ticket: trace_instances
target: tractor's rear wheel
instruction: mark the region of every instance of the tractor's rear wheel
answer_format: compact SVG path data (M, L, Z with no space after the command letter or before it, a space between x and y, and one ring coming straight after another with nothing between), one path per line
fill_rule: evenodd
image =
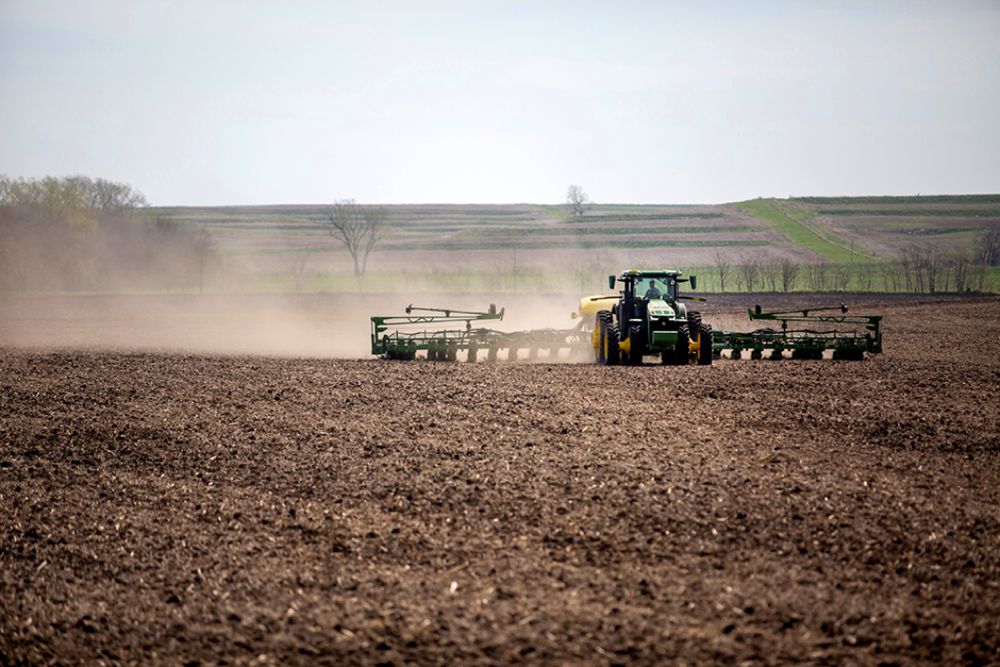
M700 328L702 323L702 318L700 312L696 311L689 311L687 315L689 333L696 334L700 332Z
M629 329L629 345L628 364L634 366L641 366L643 361L644 343L642 339L642 329L640 324L632 324Z
M620 340L620 334L618 326L614 324L609 324L606 331L606 365L618 365L620 360L620 350L619 346Z
M599 364L606 364L607 330L608 325L607 312L602 312L597 314L597 326L599 334L598 339L598 346L596 352L596 362Z
M710 325L699 322L699 348L697 360L697 365L711 365L714 357L713 346L713 331Z

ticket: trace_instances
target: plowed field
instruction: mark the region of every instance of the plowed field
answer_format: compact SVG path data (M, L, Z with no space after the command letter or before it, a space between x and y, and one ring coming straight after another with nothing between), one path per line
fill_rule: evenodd
M723 662L1000 662L1000 300L886 306L886 354L864 362L723 360L710 367L603 367L563 364L460 364L0 348L0 663L484 663L526 661L582 663Z

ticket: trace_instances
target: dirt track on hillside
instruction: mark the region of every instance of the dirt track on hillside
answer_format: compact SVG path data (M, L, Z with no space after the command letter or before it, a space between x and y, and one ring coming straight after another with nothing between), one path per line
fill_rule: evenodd
M885 307L886 354L864 362L724 360L710 367L603 368L585 365L471 364L200 356L132 352L0 348L0 664L19 663L482 663L519 661L617 663L716 661L858 663L1000 662L1000 300Z

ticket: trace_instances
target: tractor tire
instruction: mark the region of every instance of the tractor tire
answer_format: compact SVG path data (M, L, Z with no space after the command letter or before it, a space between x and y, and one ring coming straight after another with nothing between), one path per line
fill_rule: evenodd
M608 324L607 319L603 317L604 313L599 313L598 316L597 325L599 333L598 344L596 352L596 363L606 365L607 330Z
M487 358L487 362L496 362L498 358L498 347L492 346L488 349Z
M690 339L689 330L687 325L680 325L678 328L678 339L676 347L672 350L664 350L661 354L661 363L665 365L688 365L690 354L689 349Z
M611 324L607 328L606 333L607 337L606 346L606 365L614 366L619 364L620 360L620 351L619 347L620 339L620 333L617 325Z
M678 344L676 350L677 365L687 365L690 359L690 353L689 349L690 339L690 329L685 325L681 325L678 329Z
M699 311L689 311L687 315L688 325L689 332L694 333L700 332L700 328L702 323L702 318Z
M710 325L699 322L699 351L697 361L697 365L711 365L715 356L713 348L713 331Z
M474 363L477 361L477 357L478 349L475 345L471 345L468 349L467 358L467 362Z
M636 366L641 366L643 362L643 354L645 346L642 337L642 332L641 325L637 324L632 324L629 329L629 339L630 343L628 359L629 365Z
M755 349L750 352L750 360L760 360L763 358L763 354L762 350Z

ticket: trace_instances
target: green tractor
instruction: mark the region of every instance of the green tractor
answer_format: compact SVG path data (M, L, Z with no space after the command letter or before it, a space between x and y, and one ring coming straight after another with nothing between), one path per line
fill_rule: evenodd
M713 336L711 326L703 322L699 312L688 309L680 300L695 298L678 295L679 283L690 283L691 289L696 289L696 275L684 279L682 272L675 270L633 270L622 272L617 278L623 288L618 297L591 298L588 310L596 311L592 340L597 362L609 365L624 364L641 365L646 355L658 355L664 365L686 365L693 360L700 365L711 365L713 357ZM617 277L611 275L609 279L609 288L614 289Z

